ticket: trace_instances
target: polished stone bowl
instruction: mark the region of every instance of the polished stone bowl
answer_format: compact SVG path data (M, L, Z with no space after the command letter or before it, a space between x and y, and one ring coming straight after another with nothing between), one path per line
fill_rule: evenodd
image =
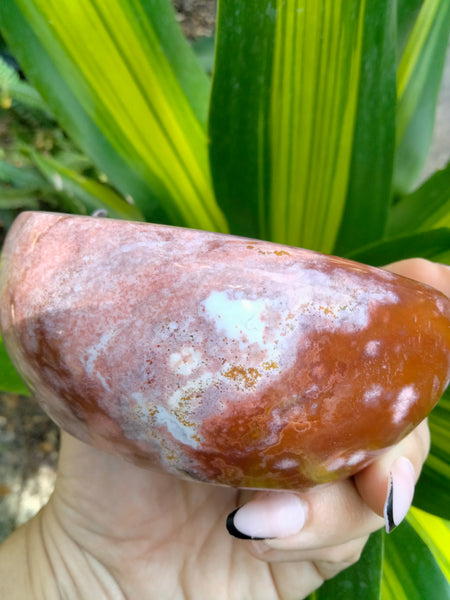
M46 411L64 429L81 440L149 468L210 483L250 488L300 489L352 475L410 432L432 409L450 380L450 300L434 289L383 270L305 250L226 235L158 225L28 211L19 216L9 233L3 250L1 278L1 329L11 360Z

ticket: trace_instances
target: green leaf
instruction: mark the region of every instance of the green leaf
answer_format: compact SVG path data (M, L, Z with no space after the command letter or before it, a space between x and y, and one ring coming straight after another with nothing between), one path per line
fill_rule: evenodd
M337 241L333 253L339 255L345 254L352 250L381 238L384 232L391 200L391 187L395 145L396 66L395 62L396 44L396 18L395 3L388 0L367 3L363 38L361 78L360 82L355 131L346 203Z
M409 523L405 521L393 532L385 537L385 557L383 568L382 600L450 600L450 587L445 577L431 551Z
M438 262L443 264L450 265L450 247L445 248L447 249L440 251L442 252L436 252L432 258L435 262Z
M216 196L226 216L232 233L267 239L270 235L268 221L270 174L270 158L268 121L272 60L276 10L275 0L219 0L216 33L216 54L213 78L209 127L211 168Z
M10 360L5 348L1 336L0 338L0 390L3 391L29 396L30 394L28 389L22 381Z
M243 3L238 0L219 1L217 40L217 58L213 83L210 123L211 165L217 197L235 232L326 251L333 249L346 198L357 110L363 47L363 33L368 6L376 0L342 0L309 2L305 0L254 0Z
M27 83L21 80L19 76L13 68L9 65L0 57L0 106L8 109L13 100L44 113L48 118L52 118L52 114L40 95L34 88Z
M200 63L205 71L208 75L212 75L214 67L215 53L215 37L199 37L191 42L191 45Z
M431 433L431 447L429 455L425 463L419 480L417 484L414 499L414 505L433 514L450 520L450 438L449 434L450 414L450 389L448 389L430 415L428 420Z
M16 187L33 187L38 188L41 186L46 184L45 178L34 168L17 167L5 161L0 161L0 181L7 182Z
M138 208L122 199L116 192L109 187L95 180L87 178L80 174L64 166L54 159L36 153L32 153L32 158L36 165L51 184L53 185L56 192L63 192L69 196L74 196L86 207L88 214L98 209L105 209L109 217L133 220L143 220L143 217Z
M424 0L397 0L397 38L398 56L401 57L403 53L417 17L423 4Z
M392 208L390 212L387 233L390 237L412 232L450 226L450 162L446 168L438 171L434 174L414 192L408 195L400 197L398 201Z
M92 171L94 167L91 160L84 154L80 154L79 152L67 150L60 151L53 156L58 163L72 170L79 172L88 171L86 170ZM103 174L99 176L100 180L107 179Z
M383 555L383 532L379 531L372 534L364 549L360 559L356 564L346 569L332 579L327 581L315 592L308 597L308 600L379 600L381 588Z
M432 137L437 99L444 66L447 46L450 33L450 2L446 0L425 0L410 36L398 68L397 145L394 175L394 189L403 194L411 191L427 157Z
M4 189L0 188L0 210L23 208L34 210L36 210L40 207L36 197L36 188Z
M408 514L407 520L428 547L439 565L445 577L450 583L450 557L449 553L450 543L450 521L435 516L413 507Z
M450 264L446 259L449 253L450 243L450 228L440 228L434 230L410 234L384 240L365 246L347 254L347 257L360 262L375 266L382 266L395 261L416 257L421 257L440 262Z
M36 0L1 0L0 19L5 37L29 78L51 107L64 128L124 196L131 196L146 218L171 220L175 224L225 231L227 226L214 198L209 170L205 125L209 88L209 81L176 22L173 9L169 0ZM161 205L168 217L161 214Z

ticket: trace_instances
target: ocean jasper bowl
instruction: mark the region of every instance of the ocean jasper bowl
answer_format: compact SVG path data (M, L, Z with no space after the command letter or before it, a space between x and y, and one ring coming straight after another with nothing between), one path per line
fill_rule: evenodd
M14 365L48 414L64 429L81 440L145 467L210 483L249 488L299 489L349 476L404 437L430 412L450 380L450 301L432 288L382 270L305 250L231 236L165 226L58 214L29 212L20 214L9 233L3 250L1 278L1 324L4 341Z

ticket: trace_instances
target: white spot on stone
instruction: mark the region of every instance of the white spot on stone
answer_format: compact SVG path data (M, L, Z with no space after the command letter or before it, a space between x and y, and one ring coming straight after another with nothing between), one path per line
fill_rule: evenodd
M298 463L295 459L289 458L283 458L275 463L275 468L280 469L289 469L298 467Z
M335 471L347 466L347 467L351 467L356 465L365 459L367 455L364 451L358 451L353 454L347 457L343 456L337 457L331 462L326 467L328 471Z
M432 393L435 397L436 394L437 396L439 389L440 391L441 383L439 378L436 374L433 379L433 382Z
M370 387L364 394L363 398L365 402L371 402L378 399L381 395L383 391L383 387L379 384L375 384Z
M196 447L199 441L196 428L183 424L176 416L167 411L164 407L160 406L156 415L156 423L160 426L165 426L171 435L180 442L188 445L192 447Z
M392 273L384 269L379 269L378 271L378 275L379 275L385 279L388 280L394 280L396 277L397 276Z
M263 344L263 336L265 325L263 318L266 307L266 303L263 299L252 300L245 298L230 298L229 292L225 291L221 292L216 291L212 291L208 297L202 302L207 318L213 321L217 331L226 335L229 339L237 341L245 341L251 343Z
M347 465L350 466L355 466L366 458L366 453L363 451L358 451L347 459Z
M319 386L316 384L315 384L309 388L305 391L305 395L310 395L314 397L317 397L318 394L320 390L319 391Z
M346 459L344 457L341 457L337 458L327 465L326 469L329 471L335 471L343 467L346 463Z
M364 349L364 352L366 356L371 357L375 357L378 355L381 342L378 340L372 340L367 343Z
M310 413L314 415L317 413L318 409L318 403L316 402L310 406Z
M406 385L400 392L394 405L393 411L393 415L392 419L394 423L400 423L407 414L409 410L413 403L417 401L418 397L419 397L414 385Z
M356 331L367 327L370 317L369 307L379 305L398 303L398 296L390 290L386 290L379 283L368 281L363 287L360 281L344 270L336 268L331 274L312 270L304 269L299 276L298 282L302 287L295 289L300 306L303 305L303 312L306 321L305 325L311 325L318 331L342 328L352 331ZM348 289L352 290L350 295Z
M131 396L136 403L139 407L141 409L148 409L148 405L145 397L142 393L138 392L136 392L131 394Z
M202 356L200 352L191 347L183 347L180 352L172 353L169 360L171 368L177 375L189 375L202 364Z
M105 390L110 392L112 390L106 381L106 379L98 372L96 372L96 376L99 380L101 382L102 386Z

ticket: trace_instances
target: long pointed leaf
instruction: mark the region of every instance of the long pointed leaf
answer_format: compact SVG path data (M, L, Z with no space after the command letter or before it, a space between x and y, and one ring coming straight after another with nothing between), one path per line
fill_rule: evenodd
M286 3L281 9L276 31L271 107L272 171L271 214L272 239L327 251L332 249L342 215L347 189L358 94L362 49L362 39L366 2L362 0L358 2L347 1Z
M38 210L39 206L36 196L36 188L14 188L2 189L0 186L0 210L16 209L21 208L21 209L26 208L32 210Z
M113 190L97 181L89 179L74 171L64 166L54 159L33 153L32 157L35 163L48 180L53 186L57 192L63 192L71 196L75 196L82 204L88 213L98 209L105 209L109 217L126 219L140 221L144 219L141 213L134 205L129 204L124 200Z
M401 197L390 211L387 233L389 237L433 228L450 227L450 162L446 168L438 171L415 191L408 195Z
M433 230L404 235L380 241L358 249L348 254L347 257L357 261L376 266L381 266L399 260L421 256L439 262L450 263L450 228L441 228Z
M429 417L429 425L431 433L431 449L422 471L421 476L417 484L414 499L414 505L435 515L450 520L450 438L449 434L450 414L450 390L447 391L433 410Z
M268 121L274 33L276 12L275 0L219 0L218 7L216 39L216 52L212 90L209 125L211 169L217 198L225 213L233 233L266 239L270 237L268 218L270 175L270 151L267 125Z
M424 164L431 143L437 99L444 66L447 46L450 33L450 2L446 0L425 0L410 36L402 57L398 71L397 143L394 177L394 188L397 192L404 193L411 191Z
M401 58L414 25L424 1L425 0L397 0L397 25L398 33L397 38L398 56Z
M363 41L361 77L349 180L345 209L336 244L333 253L340 255L379 239L383 236L391 200L391 189L395 144L396 62L396 17L395 4L389 0L380 0L367 4Z
M450 545L450 521L429 514L413 507L408 514L408 522L426 544L430 550L448 581L450 582L450 555L449 551Z
M10 360L3 343L3 342L0 336L0 390L23 395L29 396L30 392L22 381Z
M382 600L450 600L450 587L439 565L430 550L408 522L404 522L398 529L385 538L385 556L383 572Z
M123 194L131 196L147 218L154 218L157 207L161 204L173 223L208 229L226 230L227 226L214 198L209 170L206 133L204 129L205 113L210 84L177 26L169 0L76 0L2 0L0 7L0 21L8 41L28 75L69 133Z
M27 83L21 80L17 72L0 57L0 105L4 108L8 108L13 100L17 101L33 109L36 109L44 113L47 118L52 118L53 116L37 91Z
M36 169L25 167L18 167L0 159L0 181L6 182L10 183L16 187L24 187L29 186L38 188L46 184L45 179Z
M231 0L220 2L217 38L217 61L213 83L210 125L212 170L217 197L237 233L259 235L281 242L328 251L332 250L342 216L347 190L359 88L365 16L369 0L308 1L255 0L244 3Z

